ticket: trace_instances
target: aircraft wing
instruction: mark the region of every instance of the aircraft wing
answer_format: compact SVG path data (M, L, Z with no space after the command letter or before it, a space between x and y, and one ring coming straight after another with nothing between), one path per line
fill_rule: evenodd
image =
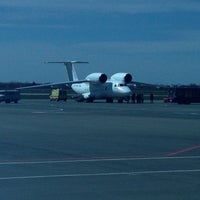
M21 90L26 89L39 88L48 87L59 86L57 87L62 86L71 86L72 84L79 83L90 82L87 80L79 80L75 81L61 82L53 83L39 84L31 86L21 87L15 89Z

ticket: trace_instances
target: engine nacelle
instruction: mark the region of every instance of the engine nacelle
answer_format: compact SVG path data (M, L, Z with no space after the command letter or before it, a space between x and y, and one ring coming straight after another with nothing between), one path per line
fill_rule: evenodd
M117 73L113 75L112 74L111 79L112 81L116 81L124 83L130 83L132 80L132 75L128 73Z
M105 83L107 80L107 75L103 73L91 73L93 74L89 74L86 78L86 80L93 82L100 83Z

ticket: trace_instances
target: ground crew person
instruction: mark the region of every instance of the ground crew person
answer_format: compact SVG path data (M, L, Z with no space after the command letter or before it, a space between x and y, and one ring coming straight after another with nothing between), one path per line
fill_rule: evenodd
M154 96L152 92L150 95L150 102L153 103L154 101Z

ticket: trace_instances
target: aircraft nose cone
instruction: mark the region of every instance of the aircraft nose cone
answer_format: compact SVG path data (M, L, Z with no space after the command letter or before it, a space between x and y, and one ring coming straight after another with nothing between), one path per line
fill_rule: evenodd
M132 92L129 87L126 86L126 87L121 88L120 93L125 95L128 96L126 95L131 95L132 93Z
M129 95L132 93L132 92L128 86L125 90L126 90L125 93Z

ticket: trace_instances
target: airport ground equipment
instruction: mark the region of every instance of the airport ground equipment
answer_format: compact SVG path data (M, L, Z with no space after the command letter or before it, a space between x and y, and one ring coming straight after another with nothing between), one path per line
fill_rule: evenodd
M0 102L11 103L11 102L18 103L18 102L20 99L20 92L17 90L0 90Z
M61 100L66 101L67 99L67 91L63 89L53 89L52 88L51 93L49 97L51 101L60 101Z
M171 101L169 102L174 102L180 104L185 104L196 103L200 103L200 87L198 86L177 86L179 87L172 88L169 90L169 94L168 99Z

